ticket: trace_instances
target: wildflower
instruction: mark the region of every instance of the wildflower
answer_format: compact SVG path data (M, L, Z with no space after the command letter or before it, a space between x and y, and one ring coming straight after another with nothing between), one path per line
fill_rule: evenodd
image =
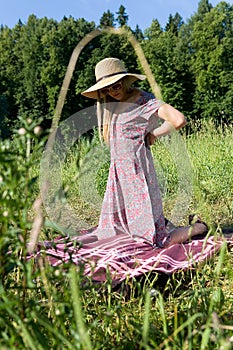
M42 128L39 126L35 126L34 130L34 134L36 135L40 135L42 132Z
M5 217L8 217L9 214L8 211L5 210L3 213L4 218Z
M26 133L26 129L25 128L21 128L18 130L18 134L21 135L25 135Z
M55 276L59 276L60 274L60 270L55 270L55 274L54 272Z

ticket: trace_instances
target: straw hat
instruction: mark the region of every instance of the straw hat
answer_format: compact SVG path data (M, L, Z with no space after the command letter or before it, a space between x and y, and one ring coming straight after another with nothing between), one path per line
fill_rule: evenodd
M98 95L97 91L113 84L124 77L127 76L131 77L131 83L137 80L143 80L147 77L145 75L130 73L128 73L122 61L116 58L106 58L97 63L95 69L96 83L88 89L81 94L89 98L97 99Z

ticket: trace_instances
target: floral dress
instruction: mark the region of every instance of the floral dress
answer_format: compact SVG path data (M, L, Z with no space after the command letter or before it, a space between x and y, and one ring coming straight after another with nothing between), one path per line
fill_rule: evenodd
M109 174L98 227L95 233L99 239L109 238L117 235L126 233L136 239L141 239L155 247L162 247L168 236L165 226L165 222L163 214L162 202L152 156L150 149L146 144L145 138L148 132L152 130L158 126L158 116L157 111L163 102L156 99L152 94L142 91L140 96L135 104L127 104L120 114L113 113L110 131L110 148L111 160Z

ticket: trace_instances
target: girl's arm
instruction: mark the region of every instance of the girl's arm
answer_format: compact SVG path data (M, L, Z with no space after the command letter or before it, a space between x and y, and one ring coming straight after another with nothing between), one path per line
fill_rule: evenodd
M175 129L179 129L185 126L187 122L185 116L179 111L170 105L168 104L164 104L159 107L158 114L159 118L163 119L164 123L150 132L147 137L147 141L149 145L153 145L157 137L164 136L169 134Z
M161 136L169 134L172 130L177 129L179 129L185 126L187 122L185 116L179 111L170 105L168 104L165 104L161 105L158 111L158 116L165 121L161 126L153 130L152 132L155 137Z

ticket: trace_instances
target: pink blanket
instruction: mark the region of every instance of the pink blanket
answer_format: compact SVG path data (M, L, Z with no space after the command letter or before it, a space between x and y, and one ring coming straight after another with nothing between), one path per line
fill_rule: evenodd
M78 265L81 264L84 266L84 274L91 277L95 282L102 282L106 280L106 273L110 274L114 285L119 283L128 278L136 277L152 271L170 274L182 270L193 268L199 263L204 262L213 257L219 251L225 240L224 238L215 238L213 235L205 239L194 240L188 243L182 244L176 244L166 249L153 249L149 244L141 242L137 242L128 235L124 234L98 241L94 235L89 234L82 238L79 236L73 236L66 239L60 238L52 242L47 242L39 243L37 252L28 257L36 259L44 251L49 262L53 266L57 266L64 263L71 262ZM233 243L233 238L228 238L227 243ZM81 245L79 243L80 239L83 241Z

